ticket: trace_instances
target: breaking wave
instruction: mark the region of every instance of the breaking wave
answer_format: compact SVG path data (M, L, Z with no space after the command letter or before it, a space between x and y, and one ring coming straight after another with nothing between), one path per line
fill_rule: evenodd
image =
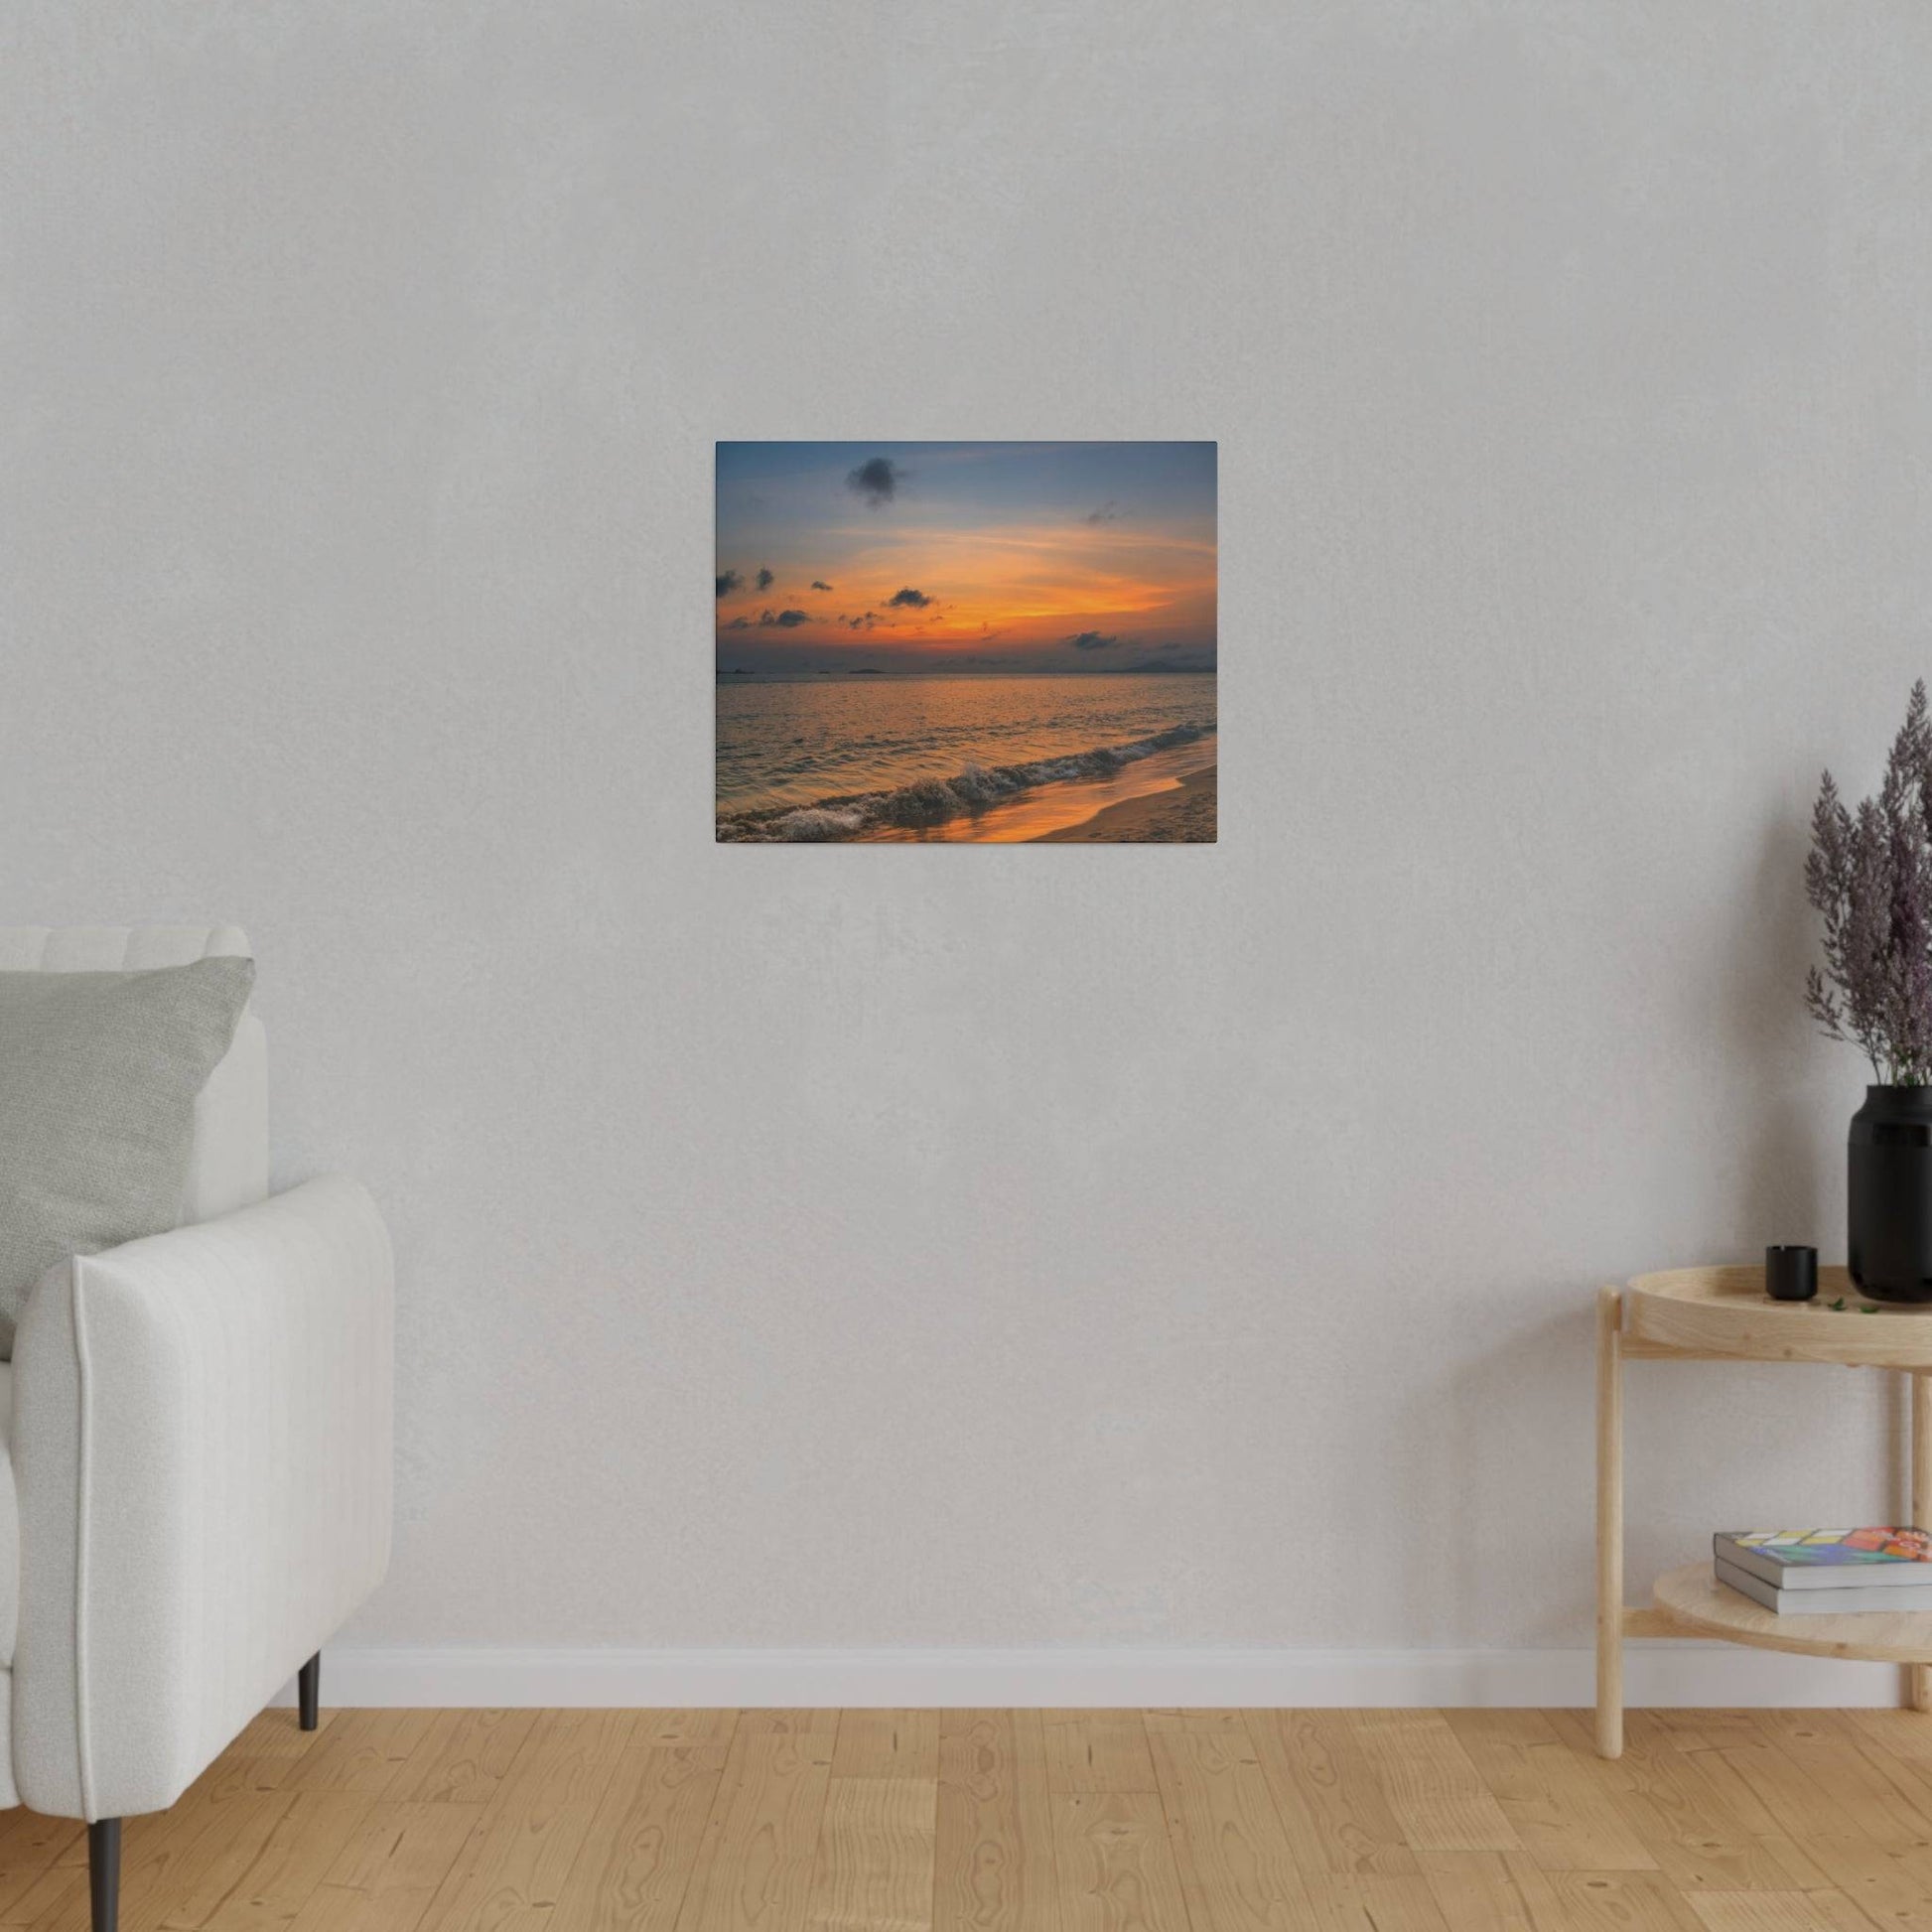
M1193 743L1212 733L1215 727L1182 723L1143 740L1000 767L971 763L950 778L923 778L891 790L817 799L805 805L720 815L716 822L718 842L824 842L856 838L878 827L915 829L935 826L1004 802L1041 784L1108 777L1126 765L1157 753Z

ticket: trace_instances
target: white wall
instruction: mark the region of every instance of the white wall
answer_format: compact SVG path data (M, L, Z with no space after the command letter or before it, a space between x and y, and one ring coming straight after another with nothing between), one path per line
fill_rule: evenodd
M463 6L366 0L84 9L16 7L0 71L4 311L0 910L8 920L233 918L256 940L275 1064L279 1174L355 1169L392 1214L402 1267L398 1554L352 1640L371 1645L1580 1647L1587 1636L1589 1292L1600 1279L1811 1237L1842 1253L1842 1140L1863 1073L1803 1021L1803 823L1820 764L1866 788L1932 642L1928 510L1932 16L1916 4L1112 5ZM1221 838L1214 849L720 850L711 843L711 450L714 437L1216 436L1221 443ZM1898 1453L1892 1399L1845 1374L1645 1366L1633 1372L1631 1574L1695 1555L1712 1526L1881 1511Z

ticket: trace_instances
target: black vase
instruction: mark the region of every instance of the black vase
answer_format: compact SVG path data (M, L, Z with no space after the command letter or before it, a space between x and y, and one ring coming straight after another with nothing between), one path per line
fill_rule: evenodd
M1849 1140L1849 1270L1862 1293L1872 1300L1897 1303L1932 1303L1932 1086L1868 1085L1864 1104L1852 1119Z

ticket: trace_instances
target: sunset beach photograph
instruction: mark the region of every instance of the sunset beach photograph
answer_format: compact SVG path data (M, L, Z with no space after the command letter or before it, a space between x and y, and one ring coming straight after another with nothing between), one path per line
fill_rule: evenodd
M716 838L721 842L1214 843L1217 833L1216 446L1213 442L931 443L719 442L716 481Z

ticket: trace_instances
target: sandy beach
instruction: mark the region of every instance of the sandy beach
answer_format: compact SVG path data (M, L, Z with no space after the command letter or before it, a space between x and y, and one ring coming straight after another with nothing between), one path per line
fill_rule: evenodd
M1210 766L1183 777L1177 786L1129 799L1108 807L1081 823L1044 834L1034 842L1127 843L1215 842L1217 837L1217 766Z

